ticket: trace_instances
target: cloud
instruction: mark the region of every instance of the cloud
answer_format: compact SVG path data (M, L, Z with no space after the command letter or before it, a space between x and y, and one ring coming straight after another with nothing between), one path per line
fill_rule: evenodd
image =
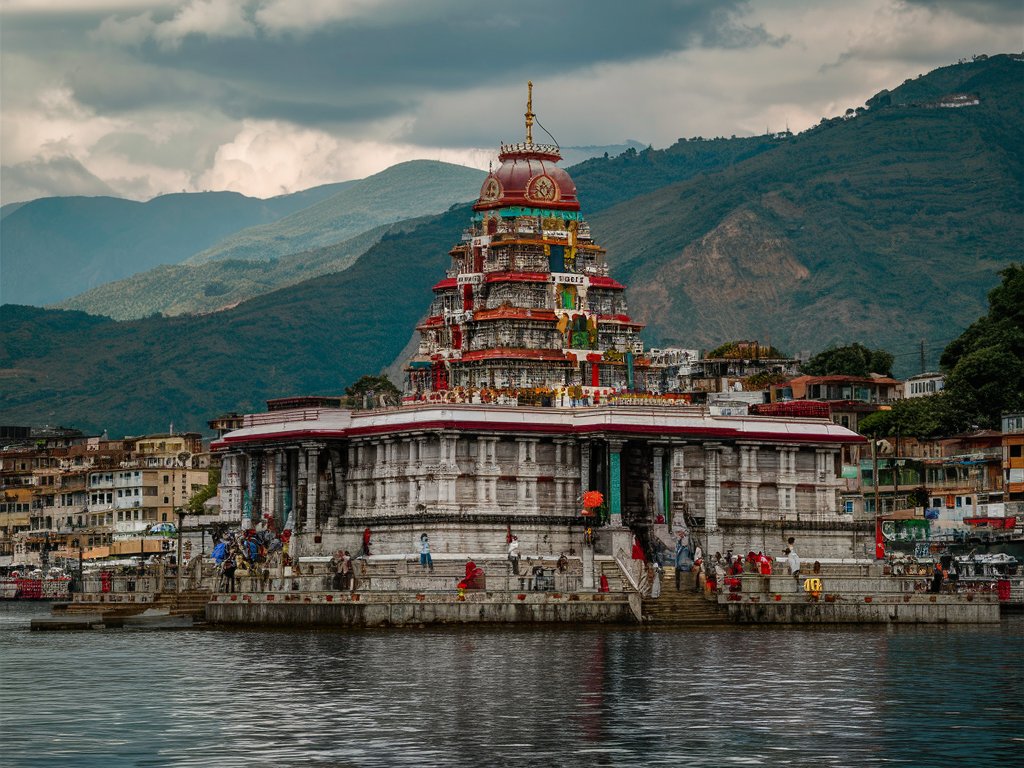
M127 46L140 46L147 40L153 40L164 50L178 49L188 36L200 36L208 39L253 37L257 31L255 25L247 16L247 0L189 0L168 19L158 20L152 11L126 17L113 16L104 19L92 34L94 40Z
M102 195L116 196L117 192L108 184L89 171L74 157L64 155L47 158L40 158L10 166L4 165L0 171L0 199L6 202L25 201L43 197L75 195L93 196Z
M346 179L367 177L397 163L414 159L433 159L485 169L493 153L484 150L431 148L386 141L345 139L317 130L277 121L250 121L244 122L241 130L233 139L218 148L211 167L197 178L193 186L198 189L235 190L260 197L268 197Z
M857 0L825 4L812 0L633 0L627 5L589 0L521 0L506 9L467 0L137 0L4 0L0 34L0 151L26 190L55 184L65 171L70 189L79 189L87 177L64 162L70 160L119 194L141 197L184 189L225 188L262 195L374 173L391 163L422 156L483 166L498 142L521 138L526 80L535 81L534 106L540 121L565 145L610 144L632 139L663 148L681 137L763 133L766 128L802 130L912 76L975 54L1019 50L1022 26L1017 2L913 0Z

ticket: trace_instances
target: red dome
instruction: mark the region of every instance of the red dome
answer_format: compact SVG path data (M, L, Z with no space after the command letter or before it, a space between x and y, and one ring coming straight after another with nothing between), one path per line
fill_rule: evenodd
M517 206L566 210L579 210L575 185L568 173L555 165L561 158L557 148L553 146L529 144L503 146L499 158L501 165L497 170L491 172L483 182L479 198L473 210L489 210L509 206Z

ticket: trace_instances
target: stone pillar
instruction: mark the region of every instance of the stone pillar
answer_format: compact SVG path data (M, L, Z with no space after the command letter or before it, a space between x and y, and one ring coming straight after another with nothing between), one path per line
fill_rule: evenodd
M787 446L781 446L776 449L778 454L779 468L777 475L777 494L780 516L784 518L790 516L795 510L795 495L796 479L795 468L795 448Z
M359 502L359 469L358 460L360 452L358 445L350 443L347 450L349 472L344 487L346 512L351 514L356 512Z
M609 525L615 527L622 527L621 474L621 452L624 445L624 440L608 440L609 458L609 498L608 502L610 515Z
M589 487L590 479L591 445L590 441L585 440L580 443L580 494L592 489Z
M520 511L534 514L538 511L537 486L538 467L536 461L536 451L538 440L534 438L516 438L518 450L518 461L515 473L517 477L517 501Z
M669 483L671 520L673 533L687 528L685 513L688 509L687 504L687 482L685 470L685 444L672 444L670 451L670 470Z
M722 535L718 525L718 516L720 497L720 478L719 467L721 443L704 443L704 491L706 551L710 553L723 550Z
M740 502L741 510L754 512L758 509L758 490L760 483L760 476L758 468L758 445L740 445L740 466L739 470L740 490Z
M655 503L654 507L656 519L659 514L667 520L665 504L665 490L664 467L663 462L665 447L659 443L652 446L653 453L652 486L652 491Z
M321 521L319 517L318 497L319 465L319 446L306 446L305 455L306 481L306 497L305 506L307 523L311 520L315 530L319 531L321 527Z

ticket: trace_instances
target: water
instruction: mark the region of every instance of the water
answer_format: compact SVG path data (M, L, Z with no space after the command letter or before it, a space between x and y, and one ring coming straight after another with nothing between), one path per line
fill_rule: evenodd
M735 629L708 631L647 631L636 628L445 628L333 632L197 630L31 633L27 621L48 607L0 603L0 766L25 766L631 766L639 764L685 766L1020 766L1024 747L1024 615L991 626L822 629Z

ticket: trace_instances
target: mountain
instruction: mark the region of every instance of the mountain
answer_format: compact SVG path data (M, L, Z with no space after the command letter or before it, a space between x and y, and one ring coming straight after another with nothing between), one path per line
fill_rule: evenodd
M443 211L453 204L475 198L486 175L483 171L437 161L417 160L398 164L370 177L353 183L333 196L271 224L248 228L189 259L189 263L198 264L221 259L267 260L340 242L380 225Z
M639 318L649 323L648 343L660 345L712 346L726 339L756 336L792 353L858 339L897 352L897 368L906 374L917 361L916 346L924 338L936 352L985 310L985 293L998 282L998 270L1021 258L1019 235L1024 226L1024 62L1006 55L942 69L884 94L887 102L847 119L836 118L722 172L669 186L606 210L591 218L592 229L615 258L616 277L630 285L630 302ZM980 103L960 108L937 107L943 95L970 93Z
M70 197L46 198L3 207L0 259L3 267L0 303L39 304L54 303L88 289L163 264L176 264L244 227L276 220L344 189L348 182L262 200L230 192L187 193L163 195L144 203L110 197Z
M266 398L291 394L337 394L367 371L378 371L397 355L430 300L429 288L447 266L449 246L465 224L469 208L460 206L403 235L387 235L349 269L276 291L215 314L119 322L79 312L10 305L0 306L3 342L0 346L0 409L8 423L62 422L86 429L109 429L115 433L143 433L169 421L186 428L203 429L207 419L228 410L260 410Z
M303 252L267 262L236 259L226 259L199 264L187 263L161 266L127 278L102 285L58 304L58 308L84 311L104 315L116 320L131 320L158 314L170 316L211 312L228 308L253 297L325 274L345 270L389 230L400 231L412 221L376 227L335 245Z
M830 341L858 341L895 352L898 373L908 373L921 338L942 346L985 311L985 292L999 282L998 270L1020 258L1019 232L1024 230L1024 103L1020 60L1000 56L944 69L887 92L889 101L843 119L832 119L798 136L752 140L685 141L663 151L649 150L593 160L571 170L596 239L607 248L613 276L626 283L632 312L648 321L647 343L705 346L734 338L757 337L789 352L823 349ZM80 313L20 307L0 307L0 409L10 423L62 422L93 429L142 433L170 421L196 429L222 411L261 409L264 398L300 394L336 394L363 374L380 372L398 355L431 300L430 288L448 268L448 254L472 213L467 205L424 220L408 231L387 234L348 268L260 296L217 314L117 322ZM717 152L717 166L692 176L681 156L702 157L705 151ZM963 91L978 96L978 105L956 108L934 106L946 95Z

